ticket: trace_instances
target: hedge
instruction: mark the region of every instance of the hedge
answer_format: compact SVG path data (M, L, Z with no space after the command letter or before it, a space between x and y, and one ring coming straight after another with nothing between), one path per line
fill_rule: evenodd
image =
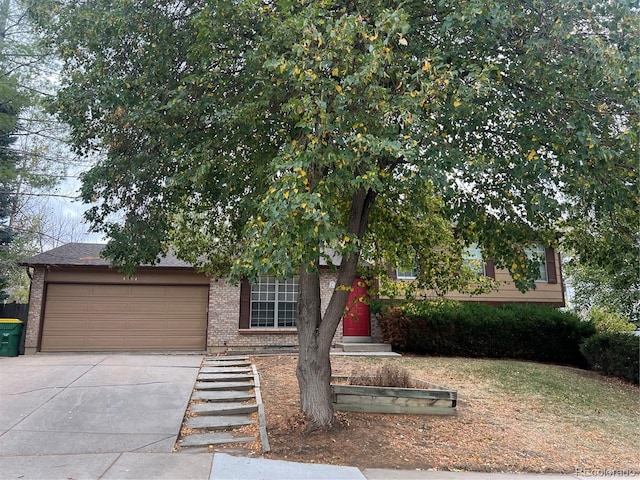
M580 350L586 358L590 366L594 370L599 371L607 375L613 375L638 384L640 383L640 338L630 333L616 332L601 332L583 341Z
M441 302L422 302L401 307L383 310L378 315L385 342L390 343L396 350L420 354L474 357L509 358L574 365L582 367L588 366L586 360L579 350L583 340L595 334L593 325L582 320L574 314L560 311L551 307L520 305L515 304L498 307L482 304L445 301Z

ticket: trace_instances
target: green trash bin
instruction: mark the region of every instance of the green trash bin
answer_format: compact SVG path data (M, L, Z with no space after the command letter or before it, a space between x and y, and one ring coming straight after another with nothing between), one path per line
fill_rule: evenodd
M0 318L0 356L11 357L19 356L19 350L23 323L21 320L13 318Z

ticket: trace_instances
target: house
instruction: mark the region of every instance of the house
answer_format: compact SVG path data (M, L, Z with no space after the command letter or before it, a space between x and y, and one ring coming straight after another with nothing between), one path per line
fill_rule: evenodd
M297 280L281 281L265 276L252 285L245 281L235 285L198 273L191 265L169 255L153 266L141 266L133 277L127 277L113 268L99 255L104 245L71 243L27 259L21 263L30 269L31 280L30 303L25 346L25 353L84 351L205 351L212 353L234 350L277 349L296 346L298 342L295 322L297 299ZM559 259L554 255L553 260L545 265L551 269L548 280L536 290L523 294L505 284L504 289L480 298L460 298L473 301L543 303L559 306L564 302ZM379 339L379 328L375 321L369 322L368 310L364 309L352 317L347 315L337 328L334 343ZM325 266L321 271L321 302L325 309L335 286L335 272ZM500 280L509 273L495 271L496 279Z
M465 294L453 291L447 294L445 298L466 302L476 302L497 305L508 303L538 304L551 306L556 308L565 306L565 301L560 254L553 249L538 242L527 249L530 256L540 259L540 273L538 278L535 282L535 289L523 293L518 290L508 270L496 268L492 259L483 259L481 250L474 247L468 248L465 257L472 268L476 269L478 274L489 277L497 281L500 285L498 289L488 293L476 295ZM412 270L397 270L391 273L391 277L398 281L410 281L416 278ZM426 297L435 296L433 292L422 292Z

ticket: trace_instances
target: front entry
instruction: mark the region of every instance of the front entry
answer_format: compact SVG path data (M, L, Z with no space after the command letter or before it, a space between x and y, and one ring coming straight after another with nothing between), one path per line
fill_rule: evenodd
M343 322L343 335L346 341L363 341L370 338L371 333L370 328L370 318L368 288L366 281L361 278L356 278L352 286L353 288L349 295L346 308L347 312L344 317Z

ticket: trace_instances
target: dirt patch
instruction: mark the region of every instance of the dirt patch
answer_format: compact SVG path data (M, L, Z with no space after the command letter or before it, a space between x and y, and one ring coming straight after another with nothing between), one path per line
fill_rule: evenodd
M295 374L297 356L252 357L259 371L271 450L268 458L305 462L355 466L361 468L419 469L503 472L574 473L576 468L595 469L640 470L637 452L637 436L633 440L633 432L640 433L637 417L640 410L638 403L629 405L635 425L625 427L623 433L600 421L598 411L588 415L547 408L544 397L520 396L505 393L498 383L478 373L468 372L471 360L415 358L391 360L401 366L408 367L414 377L458 390L458 410L455 416L434 416L389 414L337 413L342 427L341 431L304 434L305 422L299 411L298 386ZM383 360L351 357L332 357L333 373L348 376L352 371L378 367ZM632 390L628 398L638 398L638 388L620 383L620 388ZM613 382L603 378L596 381Z

